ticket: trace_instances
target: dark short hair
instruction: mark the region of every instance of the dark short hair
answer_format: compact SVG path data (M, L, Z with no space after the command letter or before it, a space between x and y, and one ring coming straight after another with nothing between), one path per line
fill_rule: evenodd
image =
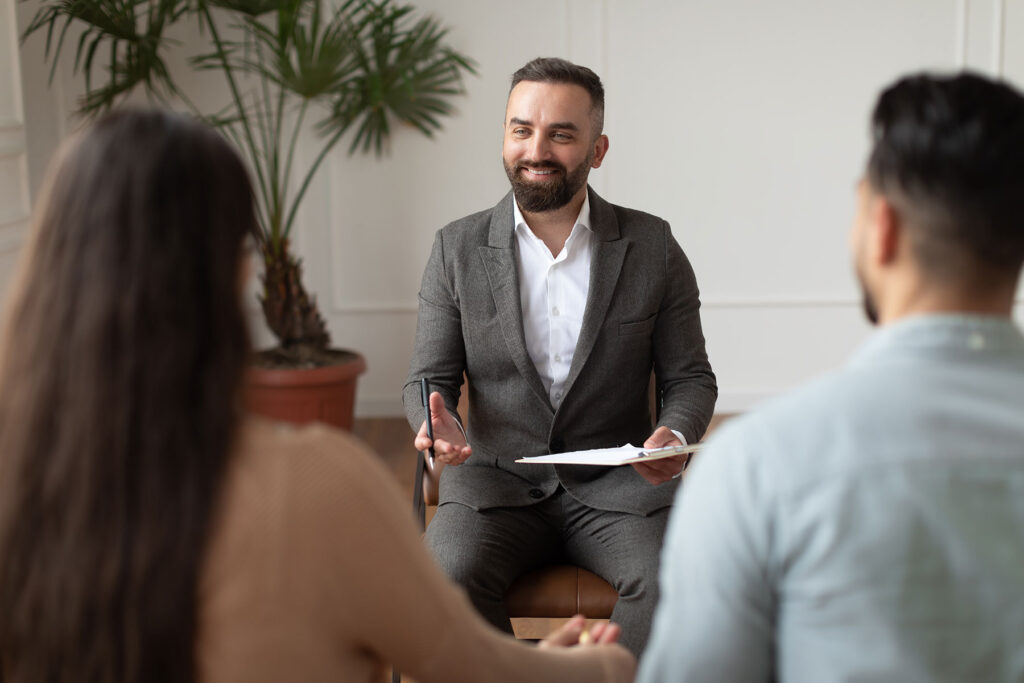
M997 273L1016 278L1024 261L1024 98L1014 87L969 72L951 76L917 74L902 78L881 93L872 115L872 148L867 167L867 178L873 189L885 195L905 215L915 255L925 272L945 279Z
M604 90L602 82L595 72L586 67L578 65L561 58L536 58L517 70L512 76L510 91L523 81L579 85L587 91L591 99L591 116L594 127L594 137L600 136L603 130L604 108Z

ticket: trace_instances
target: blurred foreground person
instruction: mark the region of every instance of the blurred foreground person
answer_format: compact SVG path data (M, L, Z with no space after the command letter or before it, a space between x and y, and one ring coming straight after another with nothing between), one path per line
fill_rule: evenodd
M552 649L520 644L486 625L461 593L444 578L421 545L403 496L377 460L351 436L320 426L296 428L242 416L239 397L248 348L241 294L247 271L243 245L255 222L251 187L241 161L219 134L189 119L162 112L126 110L106 116L61 152L39 203L33 233L12 292L0 355L0 673L3 683L85 681L370 681L390 661L420 681L626 681L632 676L632 657L614 642L616 626L597 633L598 646ZM553 644L575 643L583 626L578 620L553 636Z
M901 80L881 93L872 119L873 146L860 187L850 246L869 318L881 327L845 367L726 426L711 439L675 506L663 554L662 594L640 681L768 681L822 683L833 681L1024 681L1024 337L1010 318L1024 256L1024 97L1010 86L970 74L949 77L918 75Z

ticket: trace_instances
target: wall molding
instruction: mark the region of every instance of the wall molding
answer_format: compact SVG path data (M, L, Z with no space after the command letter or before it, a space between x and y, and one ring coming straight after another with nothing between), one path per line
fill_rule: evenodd
M21 226L29 220L31 214L27 211L16 211L14 212L0 213L0 234L10 230L12 226Z
M861 307L861 300L853 298L711 298L701 300L702 309L796 308L800 309L813 308L834 308ZM333 313L344 314L403 314L416 313L418 308L417 304L401 302L364 302L360 303L336 303L329 308Z
M858 298L835 297L831 298L712 298L701 300L701 309L708 310L765 309L816 309L855 308L859 310L862 306L862 301ZM415 304L401 302L355 303L333 304L329 310L333 313L343 315L408 315L417 313L419 307ZM1024 305L1024 294L1015 299L1015 305L1019 306Z
M859 298L847 297L777 297L759 298L725 297L719 298L715 297L701 300L701 307L707 309L783 308L787 309L794 308L802 309L813 308L838 308L859 307L863 304Z
M7 254L20 250L25 241L28 227L28 221L27 217L23 219L0 222L0 250L0 254Z
M0 158L7 158L20 156L25 154L27 149L24 126L21 122L0 121Z
M5 159L16 158L24 156L26 152L26 148L23 141L18 141L8 142L4 140L4 136L0 134L0 159Z

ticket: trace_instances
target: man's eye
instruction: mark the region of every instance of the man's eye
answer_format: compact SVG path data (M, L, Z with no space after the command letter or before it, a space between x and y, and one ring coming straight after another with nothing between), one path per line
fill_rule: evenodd
M557 140L562 141L567 141L571 139L571 136L565 133L557 132L559 133L554 133L552 137Z
M524 136L528 134L527 130L523 128L517 128L513 130L513 134L519 136Z

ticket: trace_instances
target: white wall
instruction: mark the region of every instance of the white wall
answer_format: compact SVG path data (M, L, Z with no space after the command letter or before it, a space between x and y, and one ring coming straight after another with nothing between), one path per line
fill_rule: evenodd
M28 172L25 121L23 110L20 63L15 16L15 0L0 0L0 301L26 233L30 211L30 185Z
M846 252L846 236L853 205L853 186L867 154L867 115L880 87L909 70L972 68L1024 84L1024 0L523 0L512 5L491 0L410 0L451 27L450 42L479 62L479 76L468 78L468 95L457 102L460 112L432 142L411 131L399 131L385 160L346 156L343 144L317 179L301 212L296 242L305 263L308 285L317 294L337 344L362 350L370 366L360 385L359 415L397 414L415 326L416 292L434 232L446 222L496 203L508 188L500 163L501 123L509 75L534 56L561 56L592 66L603 77L607 91L606 129L612 145L606 164L592 175L592 185L609 200L655 213L669 219L701 282L708 350L720 381L720 411L738 411L841 362L867 333ZM74 80L62 73L55 90L44 90L37 55L24 66L36 70L25 98L31 121L38 113L41 142L29 128L29 148L52 146L52 131L66 129L46 108L56 108L64 120Z

